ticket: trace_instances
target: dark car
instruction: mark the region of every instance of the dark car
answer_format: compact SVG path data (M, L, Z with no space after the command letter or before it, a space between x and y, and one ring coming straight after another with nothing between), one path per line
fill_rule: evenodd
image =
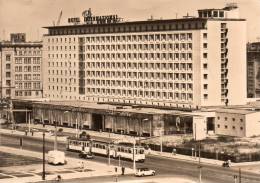
M94 157L92 153L83 151L79 153L79 157L81 158L88 159L93 159Z

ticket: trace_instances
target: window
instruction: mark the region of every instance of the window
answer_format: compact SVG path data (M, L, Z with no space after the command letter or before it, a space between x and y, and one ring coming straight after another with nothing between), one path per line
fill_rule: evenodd
M240 130L243 130L243 127L240 127Z
M218 17L218 11L214 11L213 13L213 17Z
M235 128L235 126L232 126L233 131Z
M240 122L243 122L243 119L240 119Z
M225 125L225 129L228 129L228 127L229 126Z
M206 79L208 79L208 74L203 74L203 78Z
M11 61L11 55L6 55L6 61Z
M206 39L207 39L207 33L203 33L203 38Z
M204 69L207 69L208 67L207 63L204 63L203 66Z
M206 84L203 85L204 89L208 89L208 85Z
M204 94L204 99L208 99L208 94Z
M220 128L220 124L218 124L217 127Z
M218 115L217 119L220 120L220 117Z
M203 48L206 49L207 49L207 45L208 47L207 43L203 43Z
M219 12L219 17L224 17L224 12L222 11Z
M225 121L227 121L227 117L225 117Z
M235 118L232 118L232 121L235 121Z
M207 53L203 53L203 58L207 59L208 58L208 54Z

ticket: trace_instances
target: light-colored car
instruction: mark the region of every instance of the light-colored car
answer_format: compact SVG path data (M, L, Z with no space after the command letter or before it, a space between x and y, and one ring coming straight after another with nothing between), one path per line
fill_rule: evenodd
M54 151L49 151L47 157L48 163L51 164L57 165L59 164L64 165L66 162L65 157L65 153L61 151L53 150Z
M141 177L142 176L154 176L155 174L155 170L153 170L146 168L138 168L135 173L135 176Z

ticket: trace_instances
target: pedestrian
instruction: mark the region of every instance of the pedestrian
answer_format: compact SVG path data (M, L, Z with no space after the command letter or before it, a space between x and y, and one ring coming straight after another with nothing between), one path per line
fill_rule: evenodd
M62 180L61 175L57 175L56 180L57 182L61 182Z
M84 162L82 160L81 165L82 172L84 172L84 168L85 170L84 166Z
M125 167L123 167L121 168L122 172L122 175L124 175L125 171Z

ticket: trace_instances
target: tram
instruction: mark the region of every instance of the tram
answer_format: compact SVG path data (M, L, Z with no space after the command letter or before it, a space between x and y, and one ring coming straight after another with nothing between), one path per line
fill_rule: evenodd
M104 142L100 141L91 139L91 140L84 138L80 138L70 137L68 138L67 139L67 150L72 151L80 152L83 151L89 153L93 153L97 155L109 156L115 158L119 158L133 161L135 159L136 162L144 162L145 158L144 147L140 146L135 146L135 151L132 143L124 143Z

